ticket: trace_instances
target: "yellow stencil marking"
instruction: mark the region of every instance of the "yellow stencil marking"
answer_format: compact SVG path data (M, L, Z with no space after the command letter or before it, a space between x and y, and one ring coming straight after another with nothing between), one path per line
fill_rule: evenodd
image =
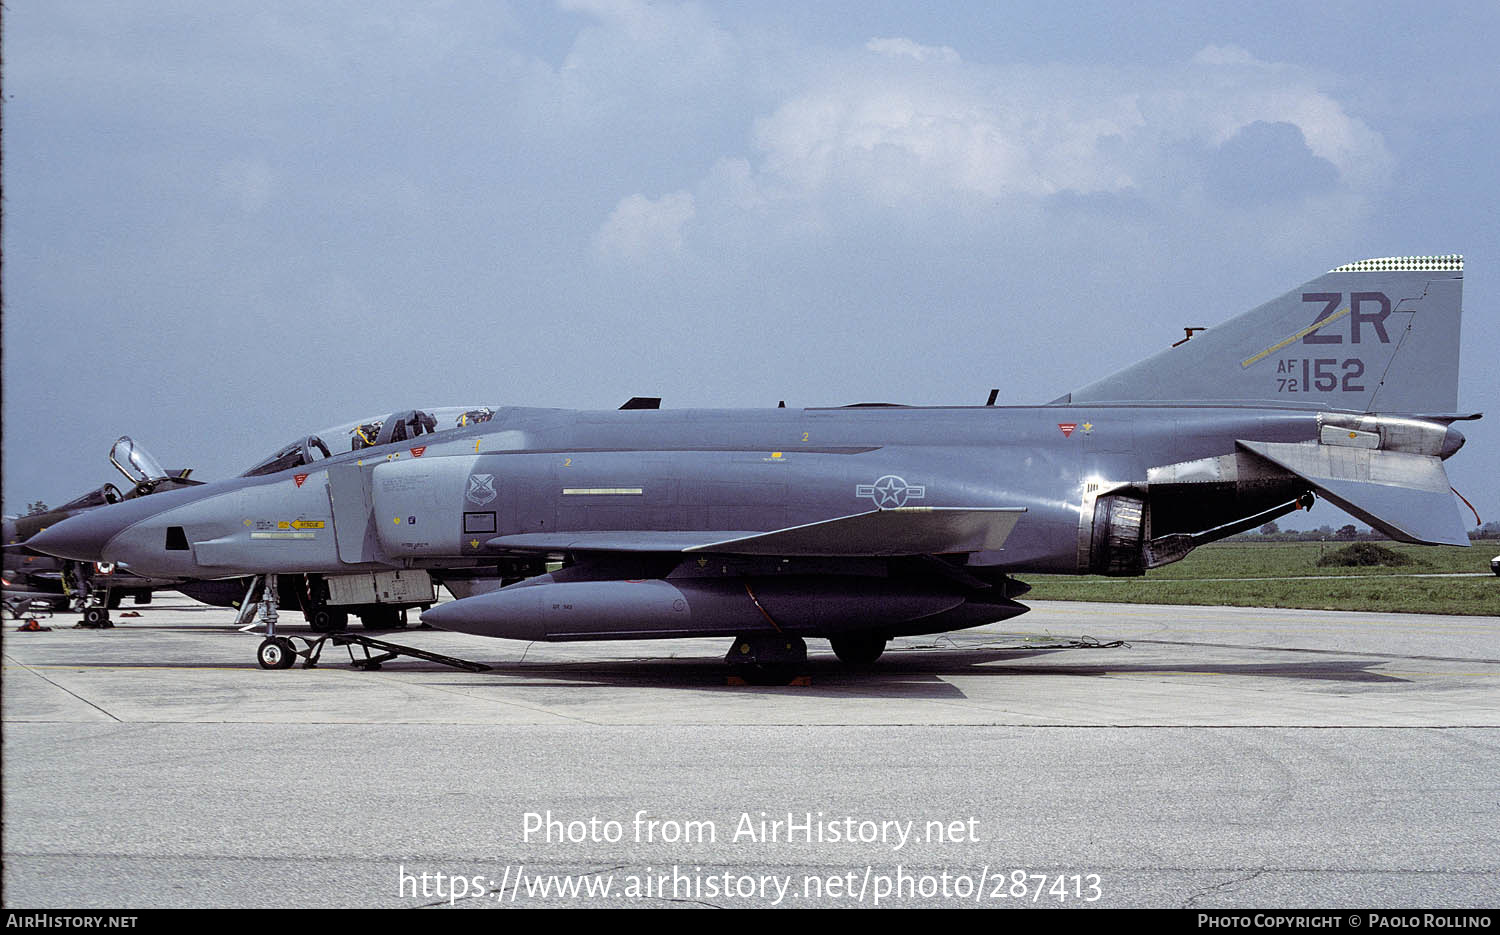
M1351 307L1347 306L1341 310L1298 331L1276 344L1247 359L1242 362L1242 369L1250 366L1321 328L1338 320L1350 312Z

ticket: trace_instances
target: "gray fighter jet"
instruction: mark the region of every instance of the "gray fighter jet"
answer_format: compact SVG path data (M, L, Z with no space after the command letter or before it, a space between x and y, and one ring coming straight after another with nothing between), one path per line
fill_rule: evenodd
M335 453L317 436L291 444L242 478L103 507L55 525L31 541L37 550L78 560L112 561L137 573L200 578L301 573L323 581L323 600L430 594L432 578L470 581L422 618L438 628L520 640L596 640L733 636L728 659L758 673L782 673L805 658L805 637L822 637L849 664L873 663L891 637L975 626L1023 614L1026 572L1131 575L1181 559L1194 547L1279 518L1321 496L1399 541L1466 545L1467 537L1442 464L1465 443L1454 422L1480 416L1456 411L1463 258L1451 255L1374 259L1348 264L1121 371L1040 406L911 407L886 404L807 409L570 411L527 408L409 411L355 424ZM261 665L290 666L291 643L273 635L262 644Z
M111 628L109 610L119 607L124 596L132 596L137 604L150 603L152 591L176 587L180 580L137 576L104 562L84 563L62 560L29 549L29 540L40 531L84 510L201 483L190 479L191 469L166 470L127 436L121 436L110 450L110 461L130 482L124 492L109 482L56 508L3 519L4 564L3 583L4 605L18 616L32 605L45 605L54 611L68 608L83 614L83 627Z

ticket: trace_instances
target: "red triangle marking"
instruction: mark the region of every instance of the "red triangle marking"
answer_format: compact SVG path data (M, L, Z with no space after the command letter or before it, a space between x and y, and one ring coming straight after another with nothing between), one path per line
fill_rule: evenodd
M1073 432L1077 427L1077 423L1058 423L1058 427L1066 437L1070 437Z
M297 487L301 487L309 475L305 473L294 475L294 480Z

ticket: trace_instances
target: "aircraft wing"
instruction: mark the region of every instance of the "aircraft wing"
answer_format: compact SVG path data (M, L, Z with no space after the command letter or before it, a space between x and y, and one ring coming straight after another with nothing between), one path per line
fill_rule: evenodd
M974 552L1000 549L1026 508L1020 507L977 508L905 507L868 512L770 531L606 531L504 535L486 540L489 549L525 551L601 551L710 553L767 556L827 557L844 556L891 556Z

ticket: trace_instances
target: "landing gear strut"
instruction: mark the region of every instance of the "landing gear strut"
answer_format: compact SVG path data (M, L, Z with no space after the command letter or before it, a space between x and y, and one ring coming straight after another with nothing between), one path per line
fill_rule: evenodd
M277 575L267 574L262 577L262 584L258 606L261 622L265 626L267 637L258 647L257 660L262 669L290 669L296 660L296 651L290 639L276 636L275 629L278 617ZM250 608L250 595L255 590L253 581L246 598L246 609Z
M64 566L63 575L64 589L69 595L72 609L82 613L82 619L77 627L95 629L113 628L109 613L109 592L106 588L102 594L91 583L88 565L68 561Z

